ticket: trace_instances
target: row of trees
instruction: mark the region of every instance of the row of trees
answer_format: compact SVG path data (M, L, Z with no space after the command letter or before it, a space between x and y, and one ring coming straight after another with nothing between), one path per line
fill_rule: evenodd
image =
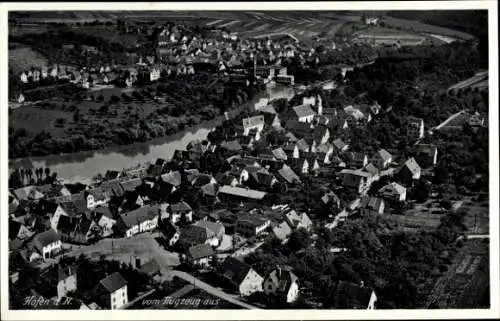
M39 184L50 184L54 183L57 179L57 173L52 173L49 167L44 168L40 167L41 168L17 168L10 174L9 179L9 188L18 188L26 185Z

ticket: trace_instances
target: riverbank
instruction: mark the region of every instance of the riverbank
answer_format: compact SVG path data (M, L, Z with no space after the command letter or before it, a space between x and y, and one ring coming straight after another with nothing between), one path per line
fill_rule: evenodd
M135 143L127 145L109 147L104 149L64 154L14 159L9 160L9 172L19 168L32 168L47 167L58 174L58 178L66 182L90 182L92 177L99 173L103 174L108 170L120 170L154 161L158 158L170 159L176 149L184 149L191 141L206 139L208 133L225 120L224 116L218 116L213 119L185 129L172 135L160 137L141 143ZM267 98L271 101L284 95L293 96L296 92L288 87L278 86L274 88L270 88L259 94L255 98L228 112L229 118L234 118L246 110L252 110L255 103L261 98Z

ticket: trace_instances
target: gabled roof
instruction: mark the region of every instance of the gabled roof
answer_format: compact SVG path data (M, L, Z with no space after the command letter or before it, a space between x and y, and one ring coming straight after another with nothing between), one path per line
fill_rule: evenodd
M236 178L233 176L223 173L217 173L215 177L216 181L220 184L223 185L231 185Z
M202 186L201 187L202 192L206 195L212 196L216 196L217 192L217 184L213 183L209 183Z
M45 197L42 193L37 190L36 186L32 185L31 186L27 186L13 190L12 194L13 193L17 199L22 200L35 199L39 199Z
M148 275L152 275L156 273L160 272L161 268L155 258L153 258L142 266L140 270L141 272L146 274Z
M211 245L207 244L199 244L197 245L191 246L188 250L188 255L194 260L202 258L209 257L215 254L215 253Z
M421 169L420 167L414 158L413 157L409 159L404 163L403 167L406 167L411 173L415 174L421 171Z
M225 185L219 189L219 193L231 195L248 198L251 199L263 199L264 197L267 193L265 192L250 189Z
M369 196L362 198L359 207L361 208L365 208L371 210L378 211L381 207L383 203L383 200L379 198L375 197L367 197Z
M182 180L181 175L182 174L178 171L171 171L171 172L161 175L161 179L165 182L177 187L177 186L181 185Z
M406 192L406 188L399 184L395 182L390 183L382 187L379 191L379 192L383 193L390 192L395 193L400 195L405 193Z
M313 130L311 127L311 124L297 121L298 120L288 120L285 125L285 129L289 130L293 135L303 137L311 134Z
M277 148L276 148L271 151L274 157L276 157L276 159L285 160L287 160L287 156L283 148L281 147Z
M233 257L229 256L223 263L221 270L221 275L233 284L239 286L247 276L249 272L252 268L251 266Z
M316 112L309 106L311 105L300 105L292 108L294 112L298 118L305 117L313 115L316 115Z
M121 218L124 223L126 227L130 228L147 220L150 220L159 215L159 207L157 206L146 205L132 211L121 214Z
M180 201L182 202L175 203L170 206L170 207L173 212L186 211L191 211L192 209L190 205L184 201Z
M377 156L384 161L390 161L392 159L392 155L384 149L382 149L377 152Z
M339 138L340 139L335 139L332 143L334 147L338 150L343 150L341 149L345 148L346 144Z
M300 151L307 151L309 149L309 145L305 139L300 139L296 144Z
M50 244L55 242L60 241L60 237L58 233L54 230L52 229L48 230L38 234L34 237L34 241L42 246L46 246Z
M94 197L95 201L105 201L108 196L104 187L97 187L99 188L90 189L85 192L87 196L88 195L92 195ZM105 187L112 188L110 184L106 184L108 185Z
M264 116L262 115L258 115L251 117L245 118L242 120L244 128L250 127L262 125L264 125Z
M267 105L263 107L258 110L262 113L278 114L277 113L277 112L273 106L274 105Z
M379 173L379 172L378 168L373 165L374 164L370 162L362 169L372 175L378 175Z
M283 166L278 172L288 183L293 183L295 182L300 183L300 178L290 167L285 164Z
M106 290L110 293L112 293L119 289L120 289L126 285L127 285L127 282L119 272L116 272L112 274L103 279L99 282L103 287Z
M292 231L291 227L290 226L286 221L282 221L282 222L273 228L273 233L278 239L283 241L284 240L289 236L291 235Z
M140 178L136 178L128 180L125 181L121 181L121 185L123 190L126 191L133 191L139 186L142 184L142 179Z
M278 293L287 294L289 290L293 283L297 282L298 280L297 276L292 272L290 268L281 267L274 270L270 273L266 279L266 282L270 281L274 284L277 289Z
M437 146L432 144L420 144L415 147L417 154L423 154L427 155L432 156L437 152Z
M75 204L75 202L71 201L67 202L61 202L59 205L64 211L68 216L73 217L77 217L82 215L83 213L84 215L84 211Z
M224 230L224 226L221 224L205 220L199 220L201 221L197 221L194 225L199 227L208 229L213 233L216 235L220 235Z
M232 140L230 141L225 141L221 143L221 147L231 151L239 151L243 149L237 140Z

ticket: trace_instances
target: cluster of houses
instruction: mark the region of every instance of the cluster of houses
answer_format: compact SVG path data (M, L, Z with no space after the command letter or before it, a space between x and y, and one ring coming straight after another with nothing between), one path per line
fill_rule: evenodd
M348 143L339 138L344 130L374 121L381 110L378 104L346 107L342 109L323 108L320 95L303 98L302 103L279 113L268 102L260 101L250 115L238 120L233 133L217 144L206 141L193 141L183 150L176 150L171 160L159 159L154 163L140 169L106 172L102 181L92 186L81 184L57 184L27 186L9 191L9 247L11 254L17 254L28 263L47 261L61 253L63 243L87 244L106 237L131 237L142 232L157 231L169 250L179 252L189 266L203 269L210 268L218 250L235 249L240 246L235 235L247 240L262 240L272 235L285 244L293 231L303 228L311 232L319 223L306 212L299 211L288 204L261 205L271 195L295 188L308 176L329 178L333 184L320 193L318 203L333 207L335 215L321 224L332 229L352 215L379 215L387 212L388 204L405 203L408 190L422 175L422 170L437 164L437 146L417 143L410 158L399 160L384 148L371 155L351 151ZM297 278L289 269L280 268L264 278L236 257L230 255L219 274L246 296L256 292L279 293L280 300L290 303L296 300L298 293ZM203 156L209 153L223 155L225 162L218 173L205 173L189 165L201 161ZM338 290L362 294L364 308L373 308L376 297L371 290L358 285L344 284ZM424 134L423 119L408 118L408 135L417 142ZM271 145L268 135L271 131L280 133L286 141L283 145ZM357 196L350 204L341 204L338 194L347 192ZM193 193L199 204L194 208L182 195L186 190ZM387 183L374 191L372 185L383 178ZM179 193L180 198L170 203L164 200Z

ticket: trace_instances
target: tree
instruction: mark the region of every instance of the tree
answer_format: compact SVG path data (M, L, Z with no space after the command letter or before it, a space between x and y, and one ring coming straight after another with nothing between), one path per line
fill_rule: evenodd
M287 244L288 248L292 251L295 252L299 250L307 248L312 242L309 233L306 229L302 228L296 229L298 230L293 231L291 235Z

